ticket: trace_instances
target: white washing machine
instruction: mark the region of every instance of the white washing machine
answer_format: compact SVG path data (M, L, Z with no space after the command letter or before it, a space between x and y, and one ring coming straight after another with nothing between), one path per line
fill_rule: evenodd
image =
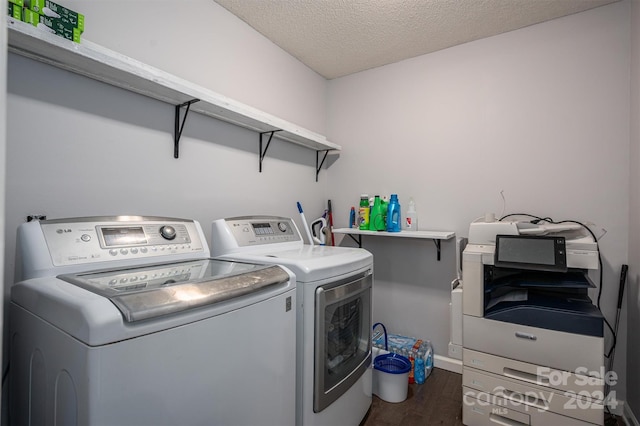
M373 256L365 249L305 245L293 220L289 218L269 216L253 216L222 219L212 222L211 255L218 258L286 266L296 275L298 300L297 328L298 334L296 424L306 426L357 426L367 413L372 401L371 330L373 271Z
M50 220L22 224L18 231L19 256L22 260L23 280L12 287L10 309L10 358L9 423L24 425L274 425L294 425L295 417L296 292L294 275L285 268L212 259L199 223L191 220L126 216Z

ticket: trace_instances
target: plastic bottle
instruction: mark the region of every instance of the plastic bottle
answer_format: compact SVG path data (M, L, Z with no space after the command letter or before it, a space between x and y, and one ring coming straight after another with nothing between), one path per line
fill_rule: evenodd
M402 347L398 353L408 359L409 359L409 353L407 349L403 347L403 349Z
M351 207L349 219L349 228L356 228L356 216L355 207Z
M414 353L413 351L409 351L408 358L411 364L411 368L409 371L408 379L408 383L411 384L415 383L415 370L414 372L415 366L415 362Z
M415 361L415 370L414 375L415 383L418 384L423 384L425 381L425 368L424 359L420 356L418 356Z
M379 195L376 195L374 199L374 203L372 208L371 208L369 229L377 231L385 231L384 215L382 207L382 203Z
M418 224L417 213L415 208L415 204L412 196L409 200L409 203L405 219L403 228L407 231L418 231Z
M370 222L370 214L369 203L367 194L361 194L359 209L358 221L360 230L368 230Z
M389 203L387 213L386 230L389 232L400 232L402 223L401 218L401 210L400 205L398 201L397 194L392 194L391 199Z
M426 350L424 358L425 358L425 363L424 367L425 371L425 381L427 377L428 378L432 371L433 367L433 349L431 344L429 340L426 343Z

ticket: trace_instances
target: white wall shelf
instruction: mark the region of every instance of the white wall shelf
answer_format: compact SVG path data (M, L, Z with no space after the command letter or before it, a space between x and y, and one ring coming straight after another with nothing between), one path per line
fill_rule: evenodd
M394 232L378 231L362 230L355 228L335 228L331 231L336 234L345 234L352 238L361 248L362 246L362 236L364 235L400 238L429 239L433 240L437 249L437 260L440 261L441 257L441 241L450 239L455 237L455 232L451 231L430 231L426 230L420 231L406 231ZM353 236L357 234L357 238Z
M328 141L326 137L244 104L121 54L85 40L80 43L76 43L38 29L26 23L7 17L8 37L8 51L36 60L167 103L175 106L174 157L178 158L179 140L188 112L192 111L259 132L260 146L263 134L296 144L316 151L316 163L319 164L319 153L324 151L325 159L328 152L341 150L341 146ZM260 147L260 169L267 148ZM180 126L180 108L187 108ZM316 180L322 164L316 169Z

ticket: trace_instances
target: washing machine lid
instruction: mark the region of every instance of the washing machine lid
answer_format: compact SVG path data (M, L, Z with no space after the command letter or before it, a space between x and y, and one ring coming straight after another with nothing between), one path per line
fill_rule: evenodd
M150 265L129 268L60 275L58 278L106 298L118 308L126 322L132 322L160 317L208 305L243 296L288 281L290 277L281 267L211 259L198 260Z
M227 259L235 259L253 262L276 264L285 266L294 273L298 282L310 282L328 279L352 273L372 266L373 258L372 254L366 250L358 248L302 245L297 248L285 249L276 249L265 246L263 250L254 249L250 251L229 253L220 257Z

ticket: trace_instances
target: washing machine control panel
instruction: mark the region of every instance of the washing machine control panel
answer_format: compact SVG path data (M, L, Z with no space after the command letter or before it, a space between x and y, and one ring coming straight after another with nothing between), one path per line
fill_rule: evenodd
M301 238L296 226L291 218L272 216L250 216L235 218L225 219L226 225L231 232L236 242L239 247L301 241Z
M85 263L164 256L166 257L178 254L193 254L204 253L206 246L199 227L195 221L169 218L133 217L121 216L110 218L82 218L70 220L50 220L39 222L49 252L54 266L72 265Z

